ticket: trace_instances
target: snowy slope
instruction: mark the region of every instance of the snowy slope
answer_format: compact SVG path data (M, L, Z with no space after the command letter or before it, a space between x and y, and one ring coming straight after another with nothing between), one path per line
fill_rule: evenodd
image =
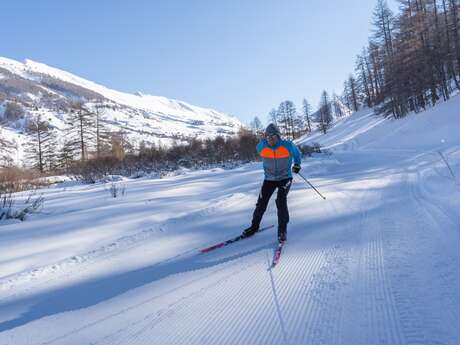
M198 254L199 249L236 235L249 223L263 174L258 163L229 171L218 170L196 172L160 180L142 179L117 182L126 186L127 194L119 199L111 199L105 185L86 186L67 184L44 190L46 205L44 212L23 223L9 223L0 226L0 344L277 344L452 344L458 344L460 313L460 151L459 124L456 120L460 96L425 113L414 115L400 121L384 120L367 112L353 114L325 135L309 138L333 149L333 156L317 156L303 161L303 172L328 198L324 202L297 177L289 196L291 219L287 242L278 267L268 270L274 249L276 236L272 230L208 254ZM263 224L276 224L276 208L272 199ZM449 163L452 173L442 159L440 152Z
M316 131L313 135L305 136L296 142L300 145L316 142L328 149L347 150L355 148L361 150L411 150L418 151L437 150L460 144L460 137L458 133L458 106L460 102L457 95L451 102L441 103L436 107L426 112L415 114L399 120L385 119L380 116L375 115L371 109L365 109L353 114L353 116L346 117L339 121L324 136L320 131Z
M231 135L236 133L242 125L238 118L210 109L198 107L184 102L157 96L125 93L110 89L61 70L29 60L22 63L6 58L0 57L0 125L6 129L15 132L15 140L20 148L25 139L23 132L28 120L40 114L52 124L59 132L63 136L67 115L70 110L71 103L78 99L88 104L89 108L94 105L95 100L99 100L104 106L103 116L109 128L114 131L124 130L135 145L143 141L156 144L160 141L167 145L173 141L186 137L214 137L218 135ZM18 119L9 119L4 116L4 109L7 102L18 103L23 109L24 114ZM34 109L35 104L40 104L39 110ZM21 149L14 154L21 156Z

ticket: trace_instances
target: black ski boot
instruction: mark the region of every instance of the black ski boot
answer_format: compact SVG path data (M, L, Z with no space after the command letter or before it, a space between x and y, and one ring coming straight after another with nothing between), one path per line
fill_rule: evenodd
M242 236L245 238L252 236L259 230L259 227L258 227L251 225L251 226L243 231Z
M286 231L279 231L278 234L278 239L279 243L281 243L286 242L287 238L287 234Z

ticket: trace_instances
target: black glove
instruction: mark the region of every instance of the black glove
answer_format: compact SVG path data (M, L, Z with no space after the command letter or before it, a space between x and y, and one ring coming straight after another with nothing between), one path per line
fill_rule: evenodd
M297 164L296 164L292 167L292 171L297 174L300 172L301 168L301 166Z

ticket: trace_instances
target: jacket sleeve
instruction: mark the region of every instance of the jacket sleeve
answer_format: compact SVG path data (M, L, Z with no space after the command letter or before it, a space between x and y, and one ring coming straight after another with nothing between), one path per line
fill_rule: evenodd
M256 149L258 153L259 155L265 146L266 147L265 139L263 139L257 144Z
M294 163L295 164L300 165L301 163L301 155L300 151L296 145L292 142L290 142L291 149L291 153L293 157Z

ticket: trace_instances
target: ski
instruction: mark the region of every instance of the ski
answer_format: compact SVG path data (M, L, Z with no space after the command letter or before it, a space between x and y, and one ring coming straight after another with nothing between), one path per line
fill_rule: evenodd
M285 243L286 242L282 242L280 243L279 243L277 248L276 249L274 254L272 263L271 268L273 268L278 264L280 260L283 247Z
M200 250L200 253L207 253L214 250L224 247L235 242L239 241L243 239L252 237L253 236L247 237L242 236L244 235L239 235L236 237L228 240L214 245ZM265 231L274 227L274 225L268 225L270 226L263 227L259 229L255 234Z

